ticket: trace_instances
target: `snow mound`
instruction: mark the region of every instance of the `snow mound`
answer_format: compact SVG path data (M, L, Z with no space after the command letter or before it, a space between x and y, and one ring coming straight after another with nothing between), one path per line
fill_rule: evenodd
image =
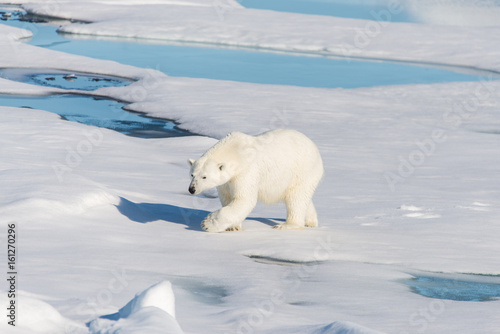
M30 212L34 215L51 216L55 216L63 214L80 214L94 207L105 205L113 205L118 203L119 199L108 191L105 187L84 177L74 175L63 183L54 182L54 174L52 170L42 168L38 170L25 169L9 170L0 171L0 180L7 191L4 196L0 196L0 212L6 215L10 214L14 215L19 212Z
M119 334L146 333L151 334L158 333L183 333L175 318L175 299L170 281L161 281L138 294L115 314L108 315L92 321L89 325L90 333L99 334Z
M175 298L172 289L171 283L168 281L161 281L138 294L128 303L124 307L119 310L120 317L126 318L143 308L153 306L162 310L175 318Z
M21 291L17 295L16 303L18 318L15 323L15 327L8 325L6 321L2 321L0 325L0 333L47 333L54 334L73 333L77 334L82 333L87 333L86 327L64 317L53 307L47 303L37 298L32 297ZM8 305L7 293L2 290L0 300L2 305Z
M323 327L319 328L310 334L382 334L382 332L376 331L356 324L349 322L337 321Z
M291 328L274 329L268 333L277 334L383 334L382 332L376 331L351 322L343 321L336 321L326 325L310 325Z
M5 41L9 42L16 41L24 39L31 38L33 35L31 31L24 29L2 25L3 34L0 37L0 43Z

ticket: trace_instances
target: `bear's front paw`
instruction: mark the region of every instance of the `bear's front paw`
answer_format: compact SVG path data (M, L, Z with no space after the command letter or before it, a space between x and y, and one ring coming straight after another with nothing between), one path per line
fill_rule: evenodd
M243 227L242 229L241 224L233 226L227 228L226 231L243 231Z
M215 233L225 231L227 228L227 224L223 224L222 217L220 217L219 210L208 215L202 223L201 225L204 230L208 232L212 232Z

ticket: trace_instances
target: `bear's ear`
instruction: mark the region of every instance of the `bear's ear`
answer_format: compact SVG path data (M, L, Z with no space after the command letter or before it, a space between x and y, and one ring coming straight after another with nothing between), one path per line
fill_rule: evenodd
M188 163L191 167L194 163L196 161L193 159L188 159Z
M218 166L219 170L222 171L225 167L223 163L220 163Z

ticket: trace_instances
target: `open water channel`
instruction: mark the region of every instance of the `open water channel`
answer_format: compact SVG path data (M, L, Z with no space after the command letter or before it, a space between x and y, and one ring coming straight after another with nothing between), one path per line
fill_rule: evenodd
M420 84L459 81L476 81L484 77L486 73L474 72L464 73L462 69L451 70L426 66L380 61L362 61L318 56L294 55L225 48L215 46L203 46L162 44L158 42L118 39L103 39L62 35L57 33L58 22L44 22L29 16L18 7L4 6L0 8L0 23L32 30L33 38L28 44L68 53L115 61L132 66L157 69L171 76L202 78L258 83L330 88L353 88L385 85ZM32 97L0 95L0 105L41 109L57 113L66 119L116 130L129 135L149 138L188 135L189 133L178 129L172 121L151 118L122 111L123 103L90 96L62 94L42 97ZM122 78L106 77L85 73L64 73L50 69L36 69L30 72L23 69L0 69L0 77L35 84L70 89L94 90L101 87L125 85L131 82ZM348 6L347 14L354 8Z

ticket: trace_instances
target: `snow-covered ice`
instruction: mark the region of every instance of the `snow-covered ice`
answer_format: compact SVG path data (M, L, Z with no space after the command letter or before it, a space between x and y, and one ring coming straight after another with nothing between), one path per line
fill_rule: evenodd
M441 1L431 0L422 0L420 1L409 1L408 9L417 20L429 24L450 25L473 26L500 26L500 9L498 1L478 0Z
M161 281L138 294L115 314L104 316L89 323L89 330L94 333L106 334L119 333L161 333L183 333L181 329L175 320L175 298L169 281Z
M114 98L128 103L128 109L174 120L200 136L160 139L133 138L113 131L66 121L54 114L38 109L0 107L0 163L2 239L6 240L7 223L16 222L19 270L18 325L15 332L4 320L0 322L1 333L105 333L164 332L167 325L174 332L200 333L496 333L499 327L498 299L482 302L429 298L413 292L404 281L438 272L475 281L485 278L498 285L500 195L500 121L498 114L500 83L492 78L477 82L394 86L351 89L319 89L169 77L156 71L29 46L18 41L31 33L1 25L0 30L0 67L52 69L125 77L137 82L125 87L109 87L82 93ZM314 195L321 227L300 232L275 231L270 227L284 220L284 206L258 206L244 224L246 231L216 234L201 232L201 219L220 206L217 197L189 195L187 158L196 158L228 132L236 130L253 134L279 127L295 128L316 141L324 160L325 178ZM35 0L29 9L99 23L67 25L61 29L75 33L130 35L131 30L139 37L189 40L201 35L205 42L277 48L283 51L341 52L338 46L348 42L370 21L318 17L244 9L234 4L221 21L209 1L189 1L189 10L178 1L155 1L149 6L123 5L117 1L59 2L54 7ZM356 48L356 56L451 64L498 71L500 48L492 40L499 28L465 28L391 23L365 48ZM0 79L0 93L37 95L60 93L64 90ZM0 300L7 302L6 293L1 291Z

